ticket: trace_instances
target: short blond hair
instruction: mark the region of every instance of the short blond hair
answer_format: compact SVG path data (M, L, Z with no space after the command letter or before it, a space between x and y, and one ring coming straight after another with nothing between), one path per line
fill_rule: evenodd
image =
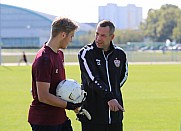
M53 37L57 36L60 32L64 32L68 34L72 31L76 30L78 28L78 24L77 23L73 21L68 18L58 17L56 17L52 23L51 29L52 37Z

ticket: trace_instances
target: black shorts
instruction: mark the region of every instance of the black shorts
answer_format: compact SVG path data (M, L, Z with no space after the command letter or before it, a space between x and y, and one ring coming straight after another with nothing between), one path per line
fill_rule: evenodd
M32 128L32 131L73 131L71 124L71 122L72 121L68 120L62 124L58 125L52 125L54 126L47 125L43 126L45 125L38 125L30 124Z
M85 123L81 123L82 127L82 131L123 131L122 123L116 124L105 124L107 125L101 124L93 124Z

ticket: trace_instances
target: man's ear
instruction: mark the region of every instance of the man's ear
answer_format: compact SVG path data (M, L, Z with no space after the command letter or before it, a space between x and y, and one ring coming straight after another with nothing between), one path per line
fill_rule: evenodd
M62 37L65 38L67 34L66 32L62 32Z
M114 39L115 35L113 33L112 37L112 41Z

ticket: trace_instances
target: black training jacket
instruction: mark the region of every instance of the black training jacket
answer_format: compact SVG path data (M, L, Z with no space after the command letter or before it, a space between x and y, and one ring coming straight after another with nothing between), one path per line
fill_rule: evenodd
M122 122L123 117L123 113L122 111L114 112L110 111L107 102L112 99L117 99L117 100L123 107L123 102L121 90L120 88L122 87L128 76L128 65L125 52L119 47L115 45L111 42L111 46L109 52L105 54L103 50L97 47L95 42L91 43L93 44L89 44L83 47L79 52L78 56L80 67L81 72L82 88L87 92L87 96L84 105L83 103L83 108L85 108L90 114L92 118L93 119L89 120L84 116L81 116L80 119L81 122L89 122L99 124L105 124L118 123Z

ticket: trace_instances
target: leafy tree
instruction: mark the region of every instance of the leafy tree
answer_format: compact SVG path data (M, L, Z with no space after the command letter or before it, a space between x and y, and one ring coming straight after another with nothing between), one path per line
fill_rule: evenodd
M177 25L178 26L173 29L173 33L172 38L175 40L177 40L175 41L181 43L181 18L179 19L178 20Z
M179 20L181 17L181 11L177 6L169 4L167 4L162 6L161 7L161 8L157 10L151 9L148 12L148 16L145 22L141 23L140 28L144 33L144 35L145 37L150 39L153 41L164 42L168 39L172 40L171 41L176 38L179 38L175 36L173 36L177 34L179 36L178 33L179 29L175 29L179 23L180 22ZM173 33L174 32L176 33Z
M137 30L117 30L115 33L114 43L119 44L126 44L128 42L140 42L144 40L144 36L142 32L143 31Z

